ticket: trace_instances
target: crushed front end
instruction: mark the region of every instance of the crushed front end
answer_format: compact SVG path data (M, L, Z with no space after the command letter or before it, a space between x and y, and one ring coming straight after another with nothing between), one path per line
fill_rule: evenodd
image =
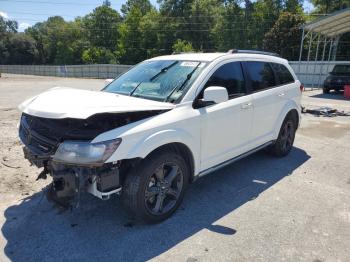
M104 115L84 120L80 119L51 119L38 117L23 113L21 118L19 130L19 137L24 145L23 150L25 158L33 165L44 170L39 174L38 179L45 179L49 174L53 180L46 190L47 198L65 207L77 207L79 203L81 193L87 192L103 200L109 199L110 195L121 192L121 184L120 173L122 162L104 163L118 147L122 139L117 139L96 143L89 142L99 134L125 124L131 120L129 114L128 118L121 116L106 116ZM134 120L141 117L145 118L148 115L140 113Z

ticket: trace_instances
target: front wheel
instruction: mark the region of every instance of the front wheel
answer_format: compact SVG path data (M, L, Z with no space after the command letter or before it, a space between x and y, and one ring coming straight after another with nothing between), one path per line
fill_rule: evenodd
M162 221L166 219L174 213L181 203L188 183L189 173L189 169L184 159L179 155L170 151L158 151L146 158L127 175L123 186L122 197L124 205L138 218L148 223L154 223Z
M287 155L291 150L293 146L295 136L296 128L295 122L290 118L286 118L288 119L285 119L282 125L277 139L274 144L270 147L270 152L274 155L278 157L282 157Z

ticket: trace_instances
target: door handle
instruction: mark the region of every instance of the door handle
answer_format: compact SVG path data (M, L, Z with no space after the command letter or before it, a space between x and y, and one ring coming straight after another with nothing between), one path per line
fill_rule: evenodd
M252 105L252 103L250 102L248 103L246 103L241 106L242 109L249 109Z
M283 97L285 94L286 93L282 93L278 94L279 97Z

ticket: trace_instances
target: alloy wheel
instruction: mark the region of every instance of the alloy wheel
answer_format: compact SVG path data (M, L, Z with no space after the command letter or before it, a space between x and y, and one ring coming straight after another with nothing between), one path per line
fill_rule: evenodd
M284 126L282 132L281 136L282 148L283 152L285 152L291 149L293 143L294 135L294 129L293 124L291 121L287 121Z
M156 168L153 174L150 176L148 185L145 191L145 201L146 207L149 212L154 215L161 215L166 213L170 211L176 204L180 196L183 187L184 181L183 174L179 166L174 163L165 163Z

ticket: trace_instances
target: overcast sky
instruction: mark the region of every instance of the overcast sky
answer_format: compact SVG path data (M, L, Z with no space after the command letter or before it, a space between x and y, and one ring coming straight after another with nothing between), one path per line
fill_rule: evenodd
M66 20L72 20L78 16L83 16L89 13L97 6L101 5L104 0L0 0L0 16L18 21L19 27L19 31L22 31L29 26L33 25L38 22L46 20L49 16L60 15ZM115 9L119 11L122 4L126 2L126 0L115 1L117 0L111 0L112 6ZM307 12L311 11L313 7L308 1L305 1L304 8ZM150 0L152 4L157 5L156 0Z

